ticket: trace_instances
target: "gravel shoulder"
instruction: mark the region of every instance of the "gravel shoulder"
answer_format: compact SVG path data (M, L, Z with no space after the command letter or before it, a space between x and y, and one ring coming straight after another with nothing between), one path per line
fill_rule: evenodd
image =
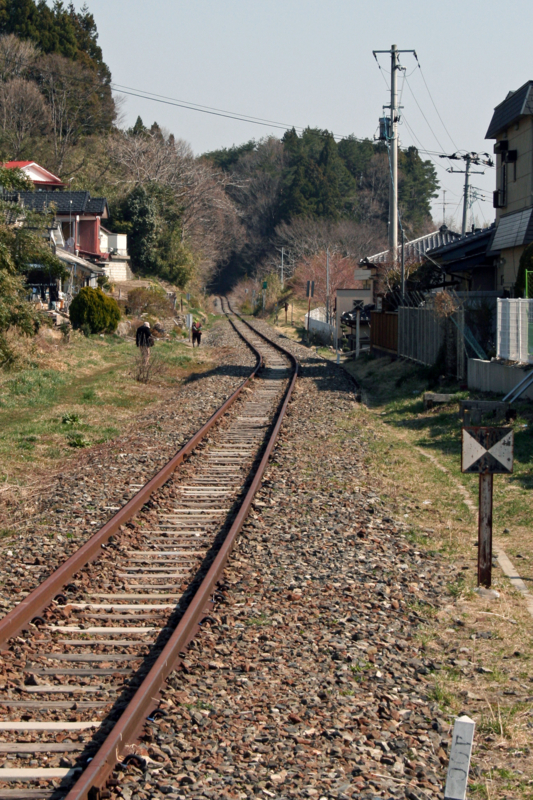
M142 772L129 767L114 792L127 800L166 795L182 798L308 797L312 798L441 797L453 716L443 713L436 694L434 673L442 668L439 654L425 652L423 608L437 608L456 572L439 554L424 551L411 541L406 524L395 516L374 490L366 464L374 436L371 428L352 433L361 408L354 400L354 384L344 372L299 345L279 339L301 359L302 371L274 454L251 513L227 567L219 601L207 625L192 644L182 665L170 678L160 707L165 717L150 723L144 741L166 752L170 762ZM255 321L256 328L274 333L265 323Z

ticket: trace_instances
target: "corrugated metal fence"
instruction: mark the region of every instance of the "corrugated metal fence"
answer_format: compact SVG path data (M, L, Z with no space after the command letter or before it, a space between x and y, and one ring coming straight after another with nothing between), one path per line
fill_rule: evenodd
M463 379L465 370L464 357L464 309L460 309L452 315L453 319L449 321L437 316L431 306L417 307L402 307L398 307L398 356L432 367L438 360L441 349L446 344L445 355L446 370L451 373L455 372L458 379Z
M398 307L398 355L423 364L431 366L436 362L441 348L444 342L445 331L444 320L438 318L431 307L412 308L408 307Z
M521 363L533 363L533 300L525 299L497 299L497 357Z
M335 326L326 322L326 309L323 307L319 307L311 310L308 321L308 314L305 315L304 322L306 329L315 334L324 342L329 344L334 342L335 330Z

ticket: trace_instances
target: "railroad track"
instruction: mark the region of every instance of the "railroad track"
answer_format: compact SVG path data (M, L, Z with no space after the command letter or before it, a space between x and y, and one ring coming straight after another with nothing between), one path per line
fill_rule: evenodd
M265 338L233 314L224 297L220 304L234 327L256 353L257 365L249 377L175 457L95 535L0 622L0 645L3 650L0 683L0 800L47 799L98 800L109 795L106 784L117 784L112 772L119 762L124 770L129 759L138 759L140 751L135 744L149 715L157 714L160 689L216 601L217 583L261 481L296 379L297 364L293 356ZM147 757L163 762L166 756L152 748Z

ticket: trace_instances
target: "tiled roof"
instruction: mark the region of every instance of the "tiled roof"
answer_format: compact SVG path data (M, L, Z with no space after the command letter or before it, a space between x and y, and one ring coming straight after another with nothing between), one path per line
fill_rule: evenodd
M89 198L88 204L86 209L87 213L92 213L100 215L104 214L107 206L107 202L105 198L98 197L100 198Z
M489 266L493 263L489 252L495 233L495 226L490 227L470 233L447 245L427 251L428 258L435 259L445 270L455 272L473 269L474 267Z
M38 211L42 211L46 209L53 203L56 209L56 213L63 216L73 214L73 215L92 214L98 215L103 214L107 206L106 198L91 198L89 191L46 191L24 192L20 192L20 197L26 207Z
M493 116L486 134L486 139L490 139L494 138L502 131L522 116L527 115L533 115L533 81L529 81L514 92L510 92L504 101L495 107Z
M439 230L405 243L405 261L419 260L427 251L453 242L460 238L460 234L443 227L444 231L441 227ZM368 261L375 264L382 263L388 263L392 258L389 250L368 257ZM398 249L398 259L401 259L401 244Z

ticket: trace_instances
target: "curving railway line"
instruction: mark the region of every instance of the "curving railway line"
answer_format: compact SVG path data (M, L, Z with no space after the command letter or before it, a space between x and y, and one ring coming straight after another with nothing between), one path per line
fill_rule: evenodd
M231 324L257 355L254 371L180 451L100 530L0 622L0 644L2 651L0 687L0 800L45 799L98 800L109 795L106 784L112 785L115 765L137 758L135 744L148 717L158 713L159 691L201 624L209 624L209 612L217 596L217 583L248 512L273 447L296 379L298 364L292 356L234 315L223 297L220 303Z

